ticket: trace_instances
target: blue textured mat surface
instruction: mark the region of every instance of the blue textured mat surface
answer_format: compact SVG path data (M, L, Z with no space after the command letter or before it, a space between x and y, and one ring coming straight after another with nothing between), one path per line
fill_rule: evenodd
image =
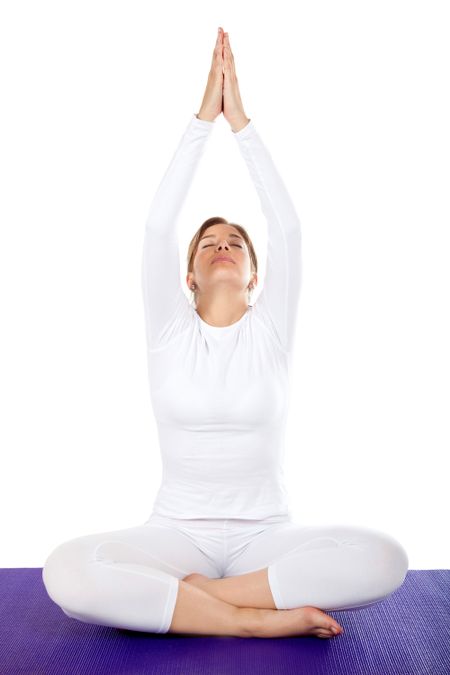
M48 596L42 581L42 568L0 569L0 675L104 675L126 674L153 675L238 675L256 673L271 675L305 674L310 675L450 675L450 570L409 570L402 586L384 601L360 610L328 612L344 627L344 634L330 639L311 637L279 638L275 639L199 636L145 633L88 624L68 617Z

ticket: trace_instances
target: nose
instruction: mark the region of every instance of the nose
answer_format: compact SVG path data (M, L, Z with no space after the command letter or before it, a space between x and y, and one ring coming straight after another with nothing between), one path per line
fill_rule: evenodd
M218 244L216 248L218 249L216 250L221 250L223 244L224 245L229 249L229 246L227 242L225 241L223 242Z

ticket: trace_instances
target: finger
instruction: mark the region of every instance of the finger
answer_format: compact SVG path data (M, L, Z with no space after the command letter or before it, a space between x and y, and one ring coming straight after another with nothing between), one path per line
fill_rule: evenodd
M223 41L223 32L221 28L219 28L218 31L216 41L213 52L213 58L215 57L217 53L222 51Z
M225 53L227 57L231 64L232 60L232 54L231 49L229 43L227 39L224 34L223 48L224 54L225 56Z
M222 66L223 54L223 32L221 28L219 28L216 43L214 48L212 62L212 66L217 65Z
M228 33L224 33L224 49L226 46L226 50L229 56L231 69L235 72L234 59L229 40L229 36Z
M224 60L230 61L229 60L230 56L229 55L229 49L227 48L227 44L225 39L224 37L223 44L223 54Z
M226 71L231 71L231 60L229 50L224 42L223 54L224 68L228 70Z
M230 43L229 36L228 32L225 32L224 35L224 43L226 43L230 51L231 57L233 57L233 56Z
M231 51L228 46L224 43L224 58L227 64L227 67L230 72L231 73L235 75L235 71L234 62L232 56Z

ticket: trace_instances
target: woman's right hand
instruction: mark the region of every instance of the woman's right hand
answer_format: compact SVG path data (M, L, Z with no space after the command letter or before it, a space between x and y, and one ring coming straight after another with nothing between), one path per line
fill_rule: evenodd
M200 110L197 114L198 118L203 120L212 121L222 112L223 105L223 30L220 26L213 54L212 62L204 95Z

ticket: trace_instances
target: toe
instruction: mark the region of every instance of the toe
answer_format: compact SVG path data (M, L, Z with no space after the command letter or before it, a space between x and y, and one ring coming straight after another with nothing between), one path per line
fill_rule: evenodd
M332 625L331 627L331 631L332 631L334 635L339 635L344 632L341 626Z
M322 629L315 632L318 637L325 638L329 638L333 637L333 634L331 632L324 629Z

